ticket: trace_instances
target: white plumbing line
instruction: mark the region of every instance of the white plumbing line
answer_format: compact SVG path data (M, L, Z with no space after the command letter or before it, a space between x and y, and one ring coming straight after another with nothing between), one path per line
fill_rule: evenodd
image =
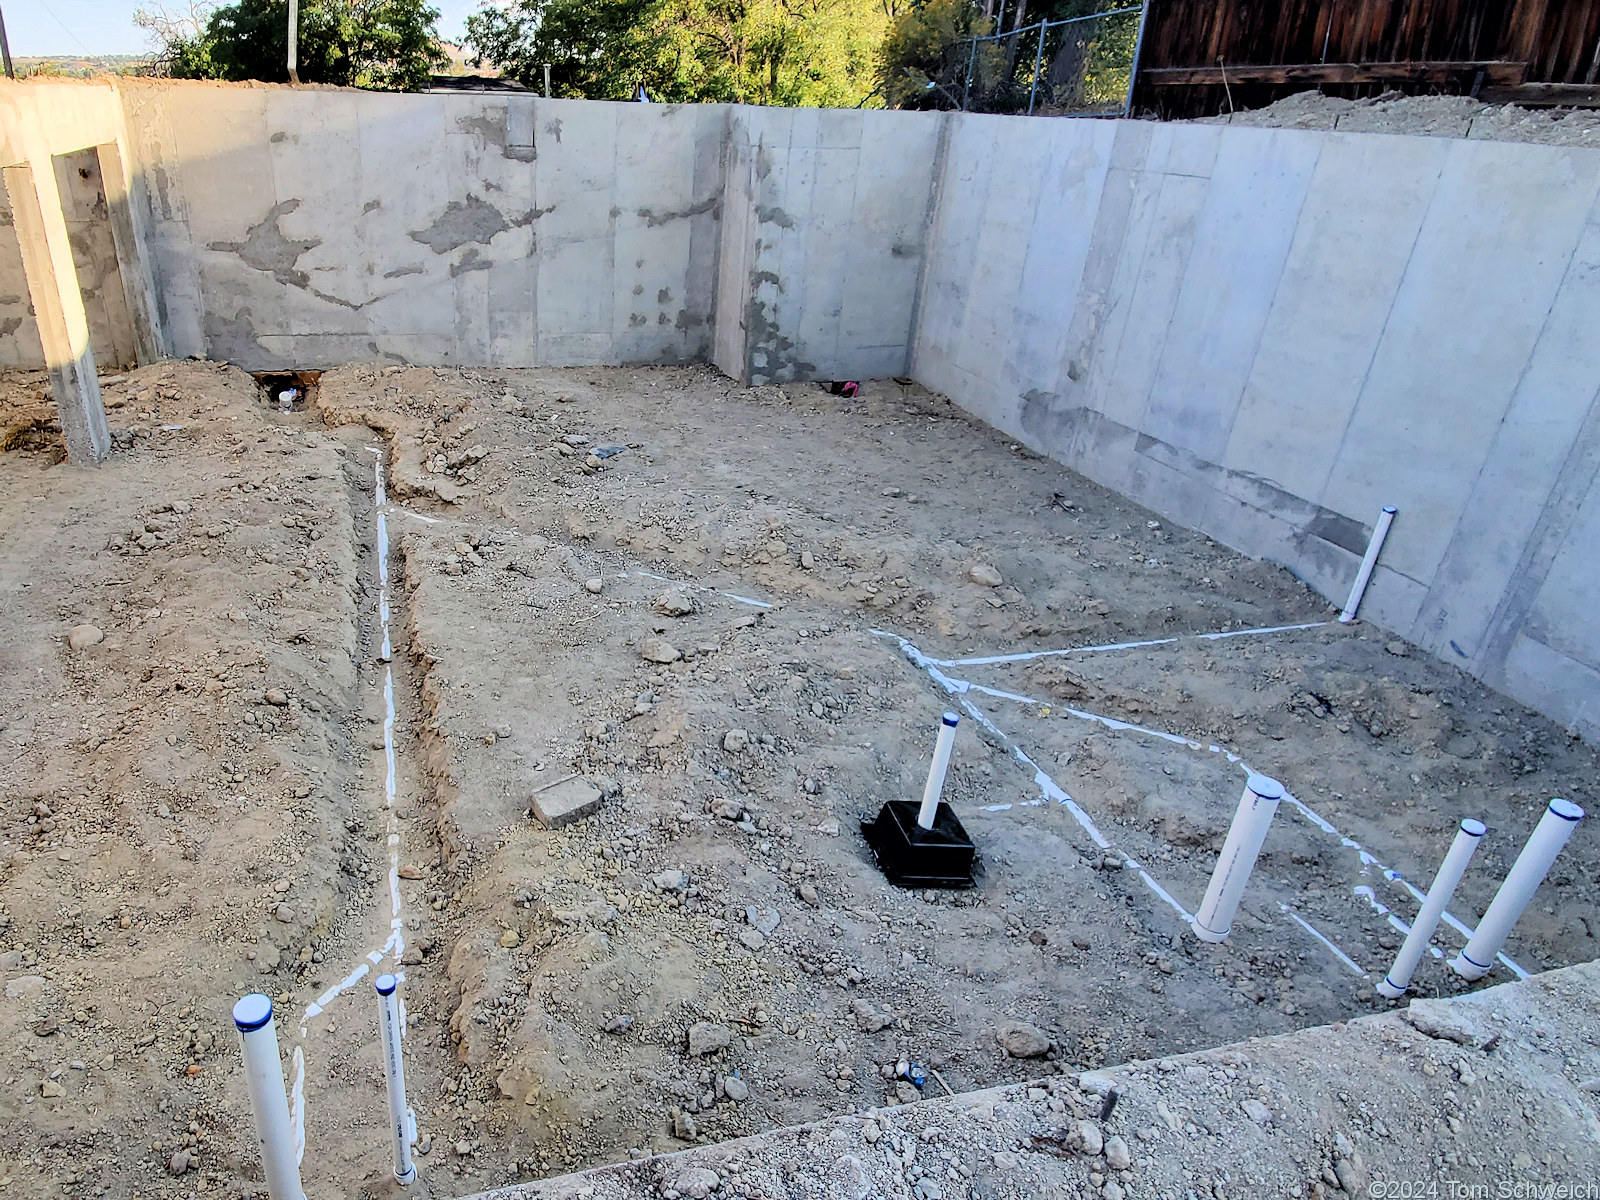
M1366 971L1332 941L1294 911L1285 903L1279 902L1279 910L1313 937L1355 973L1367 979L1372 977Z
M1345 835L1318 813L1286 790L1283 799L1305 819L1326 834L1339 839L1342 846L1356 851L1365 875L1374 867L1387 882L1401 886L1421 905L1426 895L1399 872L1389 868L1356 841ZM1064 706L1059 710L1078 719L1094 722L1111 730L1143 734L1194 750L1203 750L1223 757L1249 774L1253 770L1240 756L1215 744L1204 744L1183 736L1083 710ZM953 678L940 672L934 678L949 690L976 691L1002 699L1042 707L1052 707L1049 701L1008 692ZM1475 930L1446 910L1440 919L1468 941ZM1495 957L1519 978L1527 978L1530 974L1501 951ZM934 675L937 663L949 664L944 660L931 659L918 650L912 660Z
M1376 895L1373 888L1367 885L1357 885L1352 890L1352 894L1365 898L1370 907L1379 915L1384 917L1389 925L1403 936L1409 935L1412 927L1389 908L1376 899ZM1443 951L1430 943L1427 948L1435 958L1443 959Z
M773 604L691 581L674 580L669 577L641 570L633 570L631 575L685 587L701 592L719 595L747 606L763 609L774 609ZM624 572L621 577L626 578L630 573Z
M1005 664L1042 658L1119 651L1164 645L1193 640L1219 640L1239 637L1265 635L1323 627L1332 623L1327 620L1306 623L1176 636L1163 638L1069 648L1022 652L1001 655L953 659L929 659L940 666L967 666Z
M391 954L398 970L405 947L403 932L404 920L399 878L401 837L396 811L397 781L397 757L394 739L396 711L392 665L386 665L383 690L385 710L382 728L385 763L384 800L388 857L388 878L391 913L389 935L382 947L368 952L345 978L327 989L303 1011L301 1022L301 1039L306 1038L310 1022L341 994L353 987ZM382 658L386 663L392 657L388 527L384 509L388 502L384 477L384 456L381 449L368 447L377 456L374 468L377 541L378 609L382 639Z
M1041 767L1037 764L1015 740L999 728L966 694L972 686L966 681L952 678L930 663L917 647L905 639L896 637L899 647L909 660L926 670L931 677L951 694L959 697L962 707L1007 748L1018 762L1035 770L1034 782L1040 789L1042 802L1053 801L1067 808L1098 848L1115 852L1125 868L1136 871L1144 884L1186 922L1192 921L1192 914L1149 874L1137 860L1121 852L1117 852L1086 811ZM895 637L885 631L871 630L877 636Z
M1023 704L1048 707L1050 702L993 688L950 676L939 668L963 661L933 659L907 640L886 630L870 629L872 635L896 639L903 654L949 693L960 696L963 707L1007 746L1021 763L1034 768L1043 797L1063 803L1102 850L1111 846L1087 813L1007 735L973 704L967 695L974 691ZM1355 841L1340 834L1337 828L1286 789L1282 799L1325 834L1339 838L1343 846L1357 850L1364 873L1375 866L1386 881L1403 886L1420 904L1426 897L1400 873L1387 867ZM1203 744L1184 736L1065 706L1060 710L1078 719L1094 722L1112 730L1140 733L1195 750L1203 750L1226 758L1249 774L1255 773L1240 756L1215 744ZM1285 904L1281 910L1320 941L1333 948L1342 961L1367 978L1358 964ZM1143 881L1188 922L1193 917L1131 858L1124 865L1138 869ZM1469 940L1474 931L1447 911L1441 919ZM1528 978L1527 972L1501 952L1496 958L1519 978ZM1005 811L1011 805L992 805L986 811ZM1284 626L1275 629L1305 628L1314 626ZM1230 635L1197 635L1203 638Z
M300 1045L296 1045L293 1055L294 1080L292 1085L290 1101L291 1107L291 1130L297 1164L302 1164L305 1147L304 1119L305 1113L304 1085L305 1079L305 1063L303 1049Z

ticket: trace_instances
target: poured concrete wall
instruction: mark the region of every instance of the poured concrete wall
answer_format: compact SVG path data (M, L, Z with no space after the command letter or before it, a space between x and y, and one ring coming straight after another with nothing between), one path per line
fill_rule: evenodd
M316 366L384 358L412 363L504 366L686 362L710 358L726 109L719 106L651 107L499 96L393 95L346 91L123 83L136 170L147 182L143 215L172 351L229 359L247 367Z
M1342 600L1379 507L1393 502L1400 512L1362 613L1592 738L1600 736L1600 540L1600 406L1600 151L1484 141L1141 123L1031 121L964 115L953 119L913 360L916 377L1032 446L1185 525L1290 568L1331 599Z
M0 187L0 367L43 367L44 359L37 324L34 316L13 216L5 189Z
M742 107L731 110L722 250L721 296L715 361L724 371L746 383L877 377L902 374L907 368L940 126L934 114Z

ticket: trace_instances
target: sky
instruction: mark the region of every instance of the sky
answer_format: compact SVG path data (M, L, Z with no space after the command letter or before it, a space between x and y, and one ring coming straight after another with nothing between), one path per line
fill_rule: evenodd
M161 0L0 0L0 9L13 56L70 56L144 53L149 47L148 38L131 20L136 8L157 9ZM440 33L447 41L459 41L465 16L477 7L477 0L432 0L433 6L441 10ZM167 9L175 12L187 10L187 0L168 0Z

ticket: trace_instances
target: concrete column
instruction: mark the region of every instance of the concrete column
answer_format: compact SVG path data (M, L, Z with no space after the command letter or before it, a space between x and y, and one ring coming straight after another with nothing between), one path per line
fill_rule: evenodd
M110 450L110 438L91 347L86 313L80 291L53 170L37 172L28 164L4 168L4 183L10 200L25 272L69 459L80 466L103 462Z

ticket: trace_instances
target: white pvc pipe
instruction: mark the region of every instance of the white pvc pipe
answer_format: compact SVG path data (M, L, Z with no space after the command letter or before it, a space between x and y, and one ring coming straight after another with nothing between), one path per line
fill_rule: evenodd
M944 711L931 766L918 814L918 826L928 831L933 828L937 809L948 767L959 717L955 712Z
M1551 800L1545 813L1516 860L1464 949L1449 964L1463 979L1476 980L1487 974L1510 933L1584 814L1582 807L1565 799L1557 798Z
M264 994L250 994L240 999L233 1008L233 1017L241 1036L248 1089L256 1122L266 1184L271 1200L304 1200L273 1016L271 999Z
M1354 581L1345 606L1338 619L1343 623L1353 622L1397 510L1395 506L1388 505L1383 508Z
M1416 967L1426 952L1433 933L1486 831L1486 826L1476 819L1468 818L1461 821L1458 831L1430 887L1422 906L1387 975L1377 986L1377 991L1388 999L1399 999L1407 991Z
M1251 773L1235 814L1205 895L1191 925L1196 935L1205 942L1220 943L1227 937L1250 875L1284 791L1282 783L1263 775Z
M406 1102L401 1039L402 1029L397 994L397 978L391 974L383 974L375 980L375 989L379 1000L381 1030L390 1117L390 1125L394 1146L394 1177L404 1186L416 1181L416 1172L411 1155L411 1122Z

